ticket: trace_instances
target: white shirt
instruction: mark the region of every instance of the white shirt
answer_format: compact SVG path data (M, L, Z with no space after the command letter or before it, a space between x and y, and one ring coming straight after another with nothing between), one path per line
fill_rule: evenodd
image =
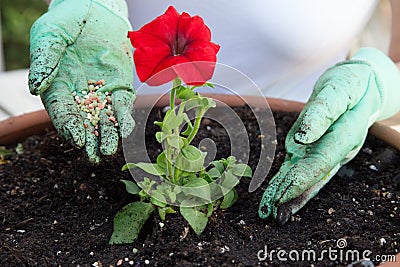
M311 93L313 85L323 71L337 62L345 58L353 39L363 28L377 4L377 0L300 0L176 0L172 1L156 0L127 0L130 14L130 20L135 31L164 12L169 5L173 5L180 13L184 11L192 15L200 15L211 30L212 34L212 41L219 44L221 48L217 56L217 62L232 68L217 68L215 77L223 77L230 80L236 93L244 95L255 94L254 90L249 88L231 69L235 69L248 76L261 90L263 95L267 96L301 101L305 102ZM39 98L29 94L27 83L28 70L17 71L0 73L3 96L0 101L0 121L12 115L19 115L44 108ZM135 75L135 88L140 88L141 84ZM146 93L158 93L148 89ZM219 92L226 93L222 88Z
M170 1L149 0L128 0L130 19L134 30L138 30L142 26L165 12L169 5L173 5L179 13L186 12L193 16L200 15L212 32L212 41L220 45L221 49L217 55L217 62L234 68L248 76L261 90L264 96L281 98L306 102L312 90L313 85L322 72L337 62L344 59L349 50L354 37L360 32L368 21L377 3L377 0L287 0L283 1L271 0L179 0ZM233 89L239 94L244 95L255 94L246 87L239 84ZM139 88L141 83L135 75L135 87ZM147 89L145 93L155 93Z

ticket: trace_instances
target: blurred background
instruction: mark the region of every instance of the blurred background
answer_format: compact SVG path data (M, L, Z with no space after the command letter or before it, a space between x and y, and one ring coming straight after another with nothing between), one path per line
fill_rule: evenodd
M43 0L0 0L0 11L1 25L0 23L1 35L0 50L3 56L0 55L0 67L0 71L27 68L29 65L29 30L35 20L47 10L47 3ZM365 30L354 43L354 49L367 44L371 46L377 47L386 52L388 48L389 44L390 14L390 7L389 0L381 0L374 15Z
M0 0L1 34L3 60L0 64L2 65L2 70L12 70L26 68L29 66L29 31L31 26L36 19L47 10L47 4L42 0Z

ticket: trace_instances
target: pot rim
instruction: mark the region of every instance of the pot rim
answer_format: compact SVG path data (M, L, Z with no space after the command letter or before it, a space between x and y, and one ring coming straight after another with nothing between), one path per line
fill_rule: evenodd
M9 118L0 122L0 145L8 145L22 140L32 135L42 133L47 130L54 129L54 127L45 109ZM243 106L247 103L256 107L258 106L265 107L265 99L270 108L275 111L299 112L304 108L305 103L296 101L277 98L254 96L244 96L224 94L205 94L203 95L222 102L232 107ZM400 111L397 114L387 120L376 122L369 130L370 133L400 151ZM138 95L135 103L135 107L147 107L155 105L157 108L169 105L169 95L150 94L148 95Z
M42 133L48 130L55 129L45 109L37 111L28 113L19 116L15 116L2 121L0 121L0 145L8 145L22 140L32 135ZM265 99L272 110L279 111L299 112L304 108L305 103L294 101L275 98L252 96L244 96L221 94L205 94L203 95L222 102L232 107L244 106L247 102L253 106L265 106ZM138 95L134 107L147 107L155 105L157 107L161 107L169 105L169 95L150 94L152 95Z

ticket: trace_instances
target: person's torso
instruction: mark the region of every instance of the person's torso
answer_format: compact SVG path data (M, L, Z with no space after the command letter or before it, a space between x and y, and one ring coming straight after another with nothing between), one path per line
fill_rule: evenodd
M263 94L267 96L306 101L310 94L313 84L322 72L327 68L345 57L353 39L364 27L376 5L377 0L330 0L326 1L316 0L305 0L301 1L291 0L284 1L268 0L253 0L249 1L241 0L230 1L224 0L180 0L170 1L148 0L129 0L130 19L134 30L138 30L142 26L165 12L168 6L172 5L180 12L187 12L191 15L200 15L211 30L213 42L218 43L221 47L220 51L217 56L217 62L235 68L246 75L259 86ZM235 89L239 94L255 94L238 85ZM139 82L135 76L135 87L141 86Z

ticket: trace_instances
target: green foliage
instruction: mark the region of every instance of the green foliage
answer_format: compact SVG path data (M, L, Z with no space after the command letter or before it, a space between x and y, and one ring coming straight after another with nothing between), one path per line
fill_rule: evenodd
M165 220L166 214L170 214L175 213L177 212L171 207L158 207L158 211L159 215L162 220Z
M154 122L160 128L155 137L158 142L163 144L164 150L157 158L156 163L128 163L123 166L122 170L138 168L149 174L159 177L159 184L146 177L136 184L130 181L122 180L128 192L139 196L142 202L151 205L157 210L161 219L165 220L166 214L175 212L171 205L179 205L181 214L187 221L196 234L201 234L207 225L208 219L216 208L227 209L234 204L238 196L234 188L239 182L240 177L252 177L252 170L245 164L237 164L234 156L211 162L208 167L204 165L206 154L196 147L190 144L197 133L203 116L207 110L216 106L215 102L211 99L204 97L193 91L197 87L185 87L174 81L176 89L171 91L182 101L178 108L168 110L162 122ZM195 112L194 124L190 121L187 112ZM175 107L174 101L170 106ZM136 223L137 228L142 224ZM126 213L118 215L122 217Z
M199 210L198 207L180 207L180 212L181 214L186 220L197 235L200 235L204 230L208 222L208 218L207 215Z
M47 10L47 4L42 0L35 0L31 1L21 0L0 0L1 6L0 5L1 14L1 27L3 47L4 49L5 66L7 70L26 68L29 66L29 35L30 29L35 20Z
M220 206L221 209L226 209L232 206L236 201L238 196L236 191L235 189L231 189L223 198L223 200Z
M18 143L15 149L16 153L19 154L19 155L24 153L24 149L22 143Z
M13 152L7 149L5 148L7 147L1 146L0 147L0 165L5 164L11 163L10 162L10 161L5 159L5 157L11 155L12 153Z
M0 147L0 156L3 157L7 156L12 154L12 151L7 149L5 148L7 147L1 146Z
M114 231L109 241L109 244L119 244L132 243L138 236L143 226L155 209L152 204L139 201L128 204L122 208L116 215L114 219Z
M120 180L125 184L126 190L127 192L131 194L137 195L141 190L137 184L131 181L125 180Z

